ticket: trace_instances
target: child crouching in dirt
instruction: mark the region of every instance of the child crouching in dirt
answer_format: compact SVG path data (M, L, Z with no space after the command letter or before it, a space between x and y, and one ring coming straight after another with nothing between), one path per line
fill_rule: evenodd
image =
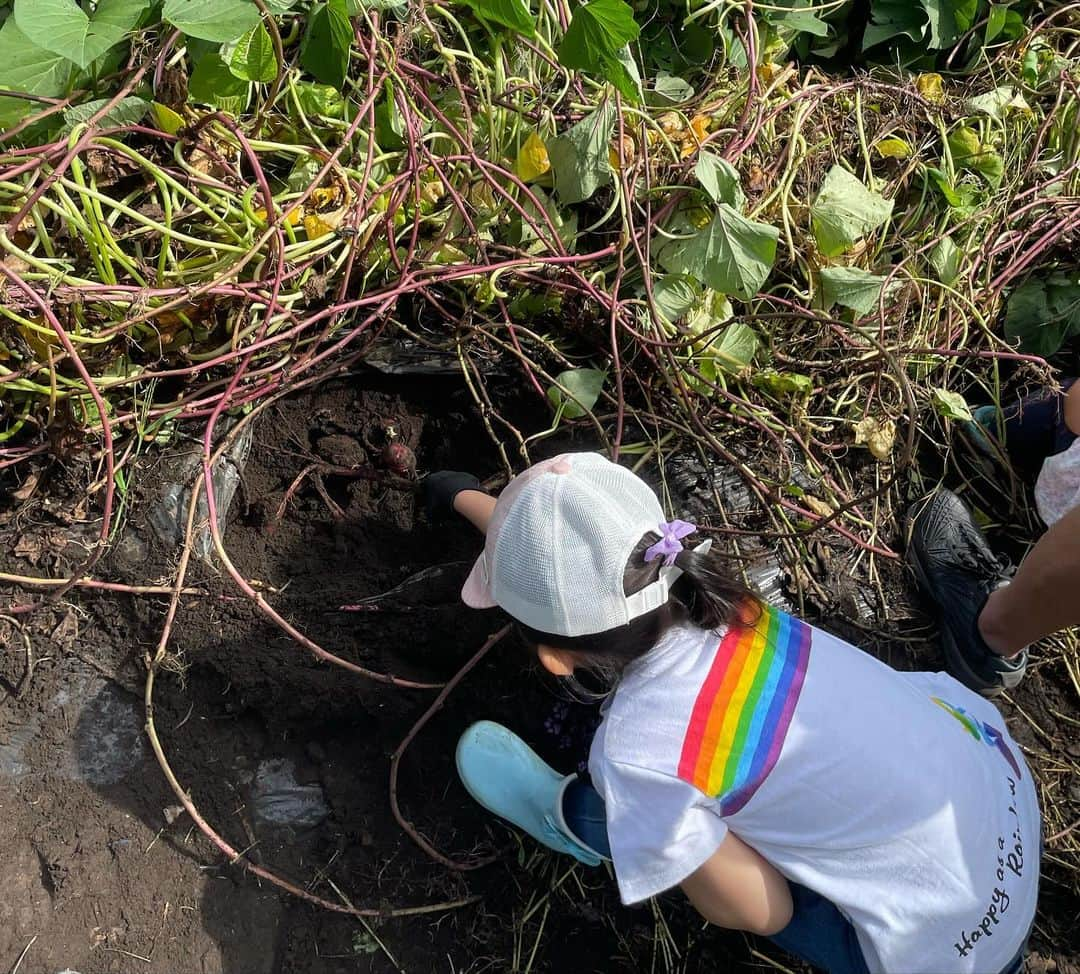
M567 454L537 465L511 482L496 502L467 474L442 471L427 480L429 507L434 513L457 511L486 533L486 545L463 590L465 603L478 608L499 605L514 618L546 669L562 678L586 668L613 681L588 761L592 782L556 773L508 729L486 721L470 726L457 745L458 770L473 798L551 847L593 865L611 859L622 899L630 905L679 885L706 921L770 937L793 954L833 973L1019 972L1035 912L1039 877L1040 817L1032 776L995 707L944 673L899 673L847 643L764 604L730 578L688 522L667 520L653 491L634 474L596 454Z

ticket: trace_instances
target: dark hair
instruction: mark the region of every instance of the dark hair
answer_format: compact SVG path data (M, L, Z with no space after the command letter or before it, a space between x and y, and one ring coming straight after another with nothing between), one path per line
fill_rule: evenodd
M762 612L760 599L751 589L733 579L721 556L713 552L699 553L687 548L676 555L675 564L684 572L673 586L668 602L622 626L594 634L571 636L544 633L518 622L518 629L527 641L573 652L585 668L595 673L605 682L613 682L628 664L648 653L671 627L688 622L705 629L717 629L723 626L753 626ZM632 595L657 580L663 561L660 557L649 563L644 560L646 550L657 541L655 537L647 534L635 547L629 558L623 577L624 595Z

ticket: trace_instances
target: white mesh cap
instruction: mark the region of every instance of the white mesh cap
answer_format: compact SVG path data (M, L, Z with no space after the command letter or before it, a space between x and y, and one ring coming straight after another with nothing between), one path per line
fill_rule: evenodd
M621 626L667 602L670 586L681 572L673 566L662 569L659 580L629 597L623 591L623 575L630 555L642 537L650 532L658 537L665 514L654 492L633 473L595 453L571 453L537 464L514 479L500 495L487 530L485 549L472 570L461 594L465 603L475 608L501 607L517 620L541 632L567 636L594 634Z

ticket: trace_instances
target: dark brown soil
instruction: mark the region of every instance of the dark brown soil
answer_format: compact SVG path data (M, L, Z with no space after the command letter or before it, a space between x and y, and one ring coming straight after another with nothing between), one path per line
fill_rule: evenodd
M563 771L585 760L595 708L568 702L530 666L524 648L510 637L463 682L405 755L398 784L402 810L434 845L454 858L497 849L500 861L476 872L452 872L428 858L395 823L388 804L388 758L432 700L432 692L391 688L316 661L256 611L222 572L199 563L190 580L210 594L185 600L173 631L171 669L157 680L156 727L173 769L201 812L233 846L327 899L388 908L481 897L471 905L427 916L362 922L307 906L225 863L178 806L142 734L143 658L160 635L166 598L77 592L30 616L0 616L0 796L0 970L39 971L330 974L334 972L751 971L782 955L761 941L700 926L675 895L643 909L621 908L608 875L545 853L497 824L467 798L453 771L453 745L467 724L482 717L509 723ZM322 646L368 668L433 682L449 678L503 620L495 613L472 613L457 602L457 587L480 542L460 525L429 526L414 493L380 481L326 476L326 495L345 514L340 520L310 480L302 484L279 523L275 513L293 477L316 457L339 467L373 461L388 420L417 455L421 471L449 467L494 475L498 465L466 394L452 379L392 380L354 377L283 402L259 420L224 539L233 561L282 615ZM22 574L57 574L76 561L95 524L75 519L77 471L45 470L34 496L0 503L0 568ZM179 437L138 464L125 499L125 527L97 576L138 584L169 583L178 552L150 530L148 511L193 444ZM1060 879L1047 885L1037 945L1042 969L1077 973L1076 902ZM1078 711L1057 673L1036 674L1022 703L1037 723ZM395 586L413 573L440 563L451 566L422 590L372 611L338 611ZM880 642L880 651L897 665L934 665L925 642ZM1022 743L1040 746L1026 722L1009 720ZM25 601L25 592L8 586L1 602Z

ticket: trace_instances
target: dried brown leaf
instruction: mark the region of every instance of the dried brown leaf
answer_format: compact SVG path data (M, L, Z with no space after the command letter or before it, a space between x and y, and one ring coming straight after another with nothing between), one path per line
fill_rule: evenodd
M61 620L51 633L51 640L53 644L65 650L71 650L78 638L79 626L77 617L73 608L68 607Z

